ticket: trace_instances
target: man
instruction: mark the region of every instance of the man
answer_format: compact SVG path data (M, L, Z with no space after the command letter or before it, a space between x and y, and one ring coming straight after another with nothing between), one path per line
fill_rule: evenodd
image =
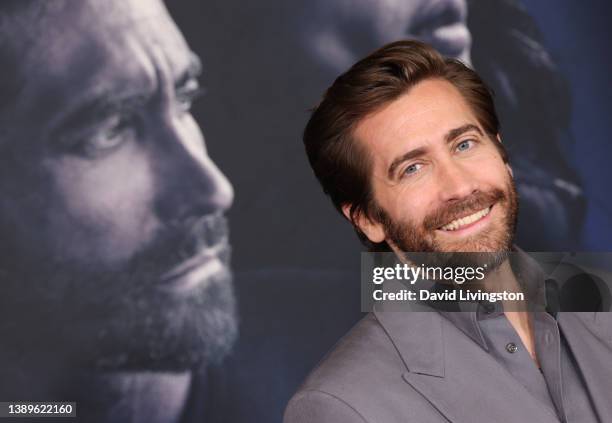
M457 60L443 58L428 45L413 41L401 41L387 45L357 63L333 83L314 112L303 135L310 165L337 209L352 223L357 233L371 251L391 251L405 260L413 252L446 253L475 252L489 256L493 269L486 275L520 292L542 281L542 274L521 255L518 269L510 260L518 203L511 170L499 131L499 124L490 92L475 72ZM343 338L311 374L287 406L284 422L443 422L514 421L563 422L609 421L612 417L609 394L612 372L601 364L612 357L611 319L609 313L550 313L523 309L486 310L477 303L467 312L452 312L435 309L412 313L376 311L367 315Z
M0 332L2 336L0 401L77 401L77 417L88 422L113 421L175 422L211 407L214 390L204 392L206 368L220 362L236 336L235 306L228 263L229 243L224 215L233 198L231 185L208 156L201 132L189 110L200 89L197 80L202 67L159 0L3 1L0 7L0 53L2 68L0 119L0 207L1 259Z
M536 24L518 0L417 0L343 1L331 0L317 3L317 7L308 6L307 11L298 15L301 44L314 62L331 75L336 75L346 69L360 57L379 46L398 39L413 38L429 43L445 56L456 58L474 68L496 93L496 107L504 122L508 153L513 162L516 186L521 198L521 216L531 222L538 222L538 232L524 225L518 225L517 238L525 248L533 250L575 250L581 237L585 210L585 198L582 192L580 178L564 152L571 148L572 141L569 128L571 100L567 84L545 47Z

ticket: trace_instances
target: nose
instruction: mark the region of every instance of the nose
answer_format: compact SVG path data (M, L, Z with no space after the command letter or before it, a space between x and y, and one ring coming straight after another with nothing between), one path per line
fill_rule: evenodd
M156 136L164 138L157 141L156 153L158 193L156 207L161 218L168 221L185 219L185 218L225 212L230 208L233 201L233 188L229 181L208 155L200 129L191 116L188 114L181 117L174 117Z
M438 193L439 200L444 203L458 201L468 197L478 191L478 184L476 179L470 170L466 169L462 164L447 158L444 162L439 163L437 171Z

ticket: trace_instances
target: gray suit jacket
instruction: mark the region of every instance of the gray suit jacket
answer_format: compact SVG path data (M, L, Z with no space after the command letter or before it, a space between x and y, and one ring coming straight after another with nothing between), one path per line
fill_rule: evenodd
M374 312L364 318L343 338L310 375L288 404L283 423L379 423L440 422L469 423L490 421L503 422L528 422L551 423L558 422L558 418L542 405L492 357L446 319L436 312ZM559 313L558 322L576 359L593 401L596 412L602 422L612 422L612 313L566 313Z

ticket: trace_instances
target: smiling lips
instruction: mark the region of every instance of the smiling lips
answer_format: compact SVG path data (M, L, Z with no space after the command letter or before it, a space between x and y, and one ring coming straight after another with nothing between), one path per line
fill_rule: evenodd
M470 225L478 221L486 216L490 213L492 206L488 207L467 216L454 220L444 226L440 227L441 230L446 231L455 231L461 229L466 226Z

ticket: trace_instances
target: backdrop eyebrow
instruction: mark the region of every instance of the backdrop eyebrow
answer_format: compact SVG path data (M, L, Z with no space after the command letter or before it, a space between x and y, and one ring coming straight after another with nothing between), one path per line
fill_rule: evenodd
M129 93L126 95L118 95L113 92L102 92L78 102L65 114L60 117L56 122L52 124L49 133L53 137L65 131L89 125L107 117L113 113L117 113L136 110L148 101L150 96L146 93Z

